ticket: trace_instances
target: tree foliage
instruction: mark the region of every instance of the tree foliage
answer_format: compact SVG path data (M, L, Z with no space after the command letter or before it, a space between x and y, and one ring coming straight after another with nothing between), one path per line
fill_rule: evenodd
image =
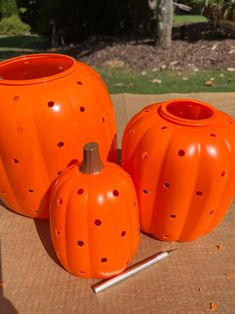
M30 31L30 26L22 22L21 18L20 20L19 12L16 1L14 0L0 0L0 13L1 17L0 24L0 34L9 35L21 35L26 33Z
M55 24L58 31L63 32L66 42L80 40L94 34L103 34L112 35L125 30L130 26L130 0L101 0L97 1L77 0L33 0L29 1L23 0L18 0L19 6L27 9L21 16L23 20L31 25L32 29L36 32L51 37L53 26Z
M24 34L29 32L30 30L30 26L22 22L18 15L11 15L10 17L6 17L0 20L0 35L24 35Z

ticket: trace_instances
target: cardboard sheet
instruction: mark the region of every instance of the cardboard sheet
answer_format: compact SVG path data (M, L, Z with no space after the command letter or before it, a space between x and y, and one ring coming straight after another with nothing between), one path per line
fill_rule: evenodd
M215 313L231 314L235 312L235 215L235 204L233 204L222 222L214 231L198 240L187 243L171 243L159 241L142 234L139 248L133 263L143 259L159 251L177 247L179 251L164 262L154 266L99 294L95 295L89 286L99 281L94 279L90 280L77 278L67 272L60 266L53 249L50 238L49 229L49 222L45 220L35 220L21 216L0 206L0 237L1 241L0 294L0 314L78 314L93 313L97 314L112 313L196 313L213 313L210 309L210 302L217 305ZM235 117L235 93L215 94L158 95L154 96L132 95L113 95L115 108L119 140L119 144L125 126L128 120L141 109L148 104L171 98L186 97L197 98L208 102Z

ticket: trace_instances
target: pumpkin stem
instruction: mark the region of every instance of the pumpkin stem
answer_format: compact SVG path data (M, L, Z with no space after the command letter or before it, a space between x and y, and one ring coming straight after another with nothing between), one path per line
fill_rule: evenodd
M79 170L83 173L86 174L96 174L100 172L104 167L104 165L100 157L98 144L95 142L92 142L85 144L83 148L83 160Z

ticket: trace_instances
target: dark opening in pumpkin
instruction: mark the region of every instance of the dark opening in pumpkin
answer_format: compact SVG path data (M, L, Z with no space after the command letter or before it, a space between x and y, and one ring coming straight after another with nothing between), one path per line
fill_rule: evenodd
M173 101L167 105L166 108L167 112L177 117L190 120L196 120L207 119L213 116L213 112L210 108L205 105L192 101Z
M69 69L74 65L75 60L71 57L60 55L46 54L44 55L35 55L24 57L19 57L2 63L0 67L0 75L1 79L6 80L27 80L47 78L50 76L58 74L64 72Z

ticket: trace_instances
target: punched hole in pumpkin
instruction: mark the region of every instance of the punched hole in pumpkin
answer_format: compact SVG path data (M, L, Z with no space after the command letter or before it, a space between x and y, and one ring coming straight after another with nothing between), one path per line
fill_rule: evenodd
M170 218L173 219L177 218L176 217L176 214L170 214Z
M77 190L77 194L80 195L82 195L84 193L84 189L80 188Z
M126 235L126 231L122 231L121 233L121 237L125 237Z
M15 101L19 101L20 97L21 96L14 96L13 99Z
M200 191L196 191L196 196L197 196L201 197L203 194L203 192L199 190Z
M31 189L28 189L29 194L30 193L33 193L34 191L34 190L30 188Z
M101 226L102 225L102 221L98 219L97 218L94 222L95 225L97 226Z
M167 129L167 126L162 126L161 129L163 130Z
M181 149L179 150L178 151L178 156L182 157L185 156L185 151Z
M104 258L101 259L101 262L104 263L108 261L108 259L104 257Z
M119 191L115 189L114 191L113 189L113 195L116 197L120 196L119 195Z
M59 198L57 202L57 203L60 207L63 203L63 199L61 198Z
M170 187L170 183L168 182L164 182L163 185L164 188L169 189Z
M80 106L79 110L81 111L79 112L85 112L85 107L84 106Z
M224 171L221 172L221 177L224 177L226 172Z
M58 186L60 184L60 180L56 180L55 185L56 186Z
M64 142L62 141L61 141L57 143L57 145L60 149L61 148L64 146Z
M78 242L77 240L77 245L80 247L84 246L84 242L80 240Z
M49 108L52 108L54 106L54 102L53 101L49 101L47 104Z
M213 215L214 214L214 210L213 209L210 213L210 215Z
M59 230L55 230L55 233L58 238L61 234Z
M135 131L134 127L133 130L132 128L129 132L130 135L133 135Z
M71 159L67 166L68 167L72 167L77 164L78 164L79 160L78 162L78 159L74 158L75 159Z
M150 193L149 192L149 190L147 189L143 189L143 193L146 194Z
M12 161L13 164L18 164L19 163L19 159L15 158L13 158Z
M143 152L141 156L143 160L144 159L147 159L148 157L148 152Z

